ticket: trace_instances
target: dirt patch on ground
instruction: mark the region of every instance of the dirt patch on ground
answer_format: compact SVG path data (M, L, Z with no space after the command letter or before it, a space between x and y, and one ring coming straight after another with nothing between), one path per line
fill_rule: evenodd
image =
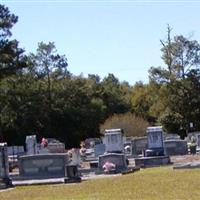
M177 164L186 163L191 162L189 163L194 162L200 162L200 154L195 154L197 155L190 155L176 156L170 156L170 159L172 163Z

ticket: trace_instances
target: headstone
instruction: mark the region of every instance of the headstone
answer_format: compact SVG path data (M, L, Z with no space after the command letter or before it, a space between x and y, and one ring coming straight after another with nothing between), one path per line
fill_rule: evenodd
M200 135L200 132L196 131L198 132L192 132L188 133L186 140L190 143L193 137L195 137L196 141L197 140L199 135Z
M124 153L127 155L132 155L132 137L125 137L124 144Z
M177 134L165 134L164 136L164 140L176 140L180 139L180 136Z
M105 151L108 152L123 152L124 150L123 133L122 129L106 129L104 135L103 142L105 145Z
M33 155L38 153L37 146L37 144L36 135L29 135L31 136L26 136L26 154L29 155Z
M164 154L164 149L163 136L162 127L160 126L157 126L153 127L148 127L146 131L147 135L147 139L148 149L146 149L145 154L145 156L139 158L135 158L135 164L136 166L145 167L158 166L163 165L170 164L170 160L169 156Z
M154 127L148 127L146 131L147 135L148 149L146 151L146 156L162 156L164 155L164 151L163 136L162 127L160 126L156 126Z
M135 155L143 154L144 152L147 148L147 138L146 136L144 137L139 137L133 138L132 143L132 154Z
M11 171L15 168L19 167L18 166L18 157L23 155L25 154L24 150L24 146L9 146L7 147L8 153L9 169Z
M96 144L94 147L95 158L96 157L97 157L104 154L105 152L105 144Z
M22 156L19 158L19 175L22 177L33 179L42 178L50 178L65 177L66 171L66 167L69 161L68 156L67 154L38 154L34 155Z
M102 140L99 138L88 138L83 142L85 143L84 146L86 149L94 148L95 145L98 144L102 143Z
M39 145L38 152L39 154L52 153L63 153L67 152L65 150L65 144L61 142L60 141L53 138L42 138L41 144Z
M192 132L188 133L188 134L186 139L188 143L189 149L190 154L197 154L195 153L200 152L200 132L198 131L196 132Z
M200 133L197 137L197 146L200 147Z
M78 170L78 166L76 165L70 165L66 166L66 178L64 180L65 183L72 183L81 182L81 178L79 173Z
M165 140L164 142L164 146L166 155L184 155L188 154L188 150L187 141L179 139L173 139L169 140Z
M104 170L103 167L107 164L109 164L111 166L115 166L115 172L120 172L126 169L127 168L126 157L124 153L124 145L123 130L121 129L106 129L104 135L103 142L105 145L105 154L99 156L98 165L98 167L100 171Z
M127 167L126 158L124 154L110 153L107 154L99 156L99 160L98 164L99 170L101 170L102 172L104 164L107 162L111 163L115 165L116 172L120 172L126 169Z
M15 155L19 156L24 154L24 146L9 146L7 147L8 151L8 155L10 156L11 155Z
M49 151L51 153L64 153L65 151L65 144L54 138L49 138L45 139L47 140L47 147L46 147Z
M77 149L73 148L73 150L72 148L68 154L69 156L69 161L68 166L79 166L81 163L81 157L79 149Z
M11 180L9 176L9 166L8 161L7 144L5 143L0 143L0 189L2 189L6 188L10 186L12 186L12 184Z
M163 146L163 140L162 131L162 127L148 127L147 130L147 135L148 147L149 149L156 148L162 148Z
M58 143L48 143L47 148L48 149L50 153L64 153L65 151L65 144L60 142L56 142Z

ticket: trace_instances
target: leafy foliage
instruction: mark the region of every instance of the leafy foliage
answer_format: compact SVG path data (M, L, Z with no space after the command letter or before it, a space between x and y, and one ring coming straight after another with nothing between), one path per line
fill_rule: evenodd
M18 17L13 14L10 13L8 8L3 5L0 4L0 79L10 75L15 74L28 65L28 60L27 56L23 56L24 50L18 47L18 41L16 40L9 40L8 38L12 35L10 30L17 21Z
M115 114L107 119L100 127L101 132L103 133L105 129L114 128L122 128L124 131L126 136L144 136L146 128L149 126L149 123L143 119L134 115L130 113L127 113L123 114Z
M189 123L193 122L194 125L193 130L200 130L200 46L198 42L194 40L190 40L181 35L171 38L171 28L168 26L167 41L161 41L162 47L162 58L166 66L164 67L151 67L149 74L150 81L147 85L139 82L132 87L126 82L119 82L118 78L111 73L102 79L97 75L93 74L89 74L87 78L81 76L74 76L68 70L68 62L66 56L58 54L55 44L52 42L47 43L39 42L36 52L26 56L23 49L19 48L19 42L15 40L10 40L11 34L11 28L18 22L18 17L10 13L7 7L0 5L0 112L0 139L6 141L10 144L23 144L27 134L37 134L38 138L47 137L54 137L66 143L68 147L79 146L80 142L88 137L96 137L100 136L100 124L102 124L101 128L110 128L119 127L125 129L128 135L143 135L146 126L161 123L168 132L181 132L183 135L190 130Z

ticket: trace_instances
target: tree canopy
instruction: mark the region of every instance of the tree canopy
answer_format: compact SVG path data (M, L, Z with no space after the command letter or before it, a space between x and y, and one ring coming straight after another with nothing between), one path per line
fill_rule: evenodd
M126 82L120 82L114 74L110 73L102 79L98 74L90 74L86 77L73 75L68 69L68 61L66 55L60 55L57 50L54 42L45 43L43 42L38 43L38 47L35 52L25 56L25 50L21 49L17 40L11 40L11 29L18 22L18 17L11 13L7 7L0 5L0 112L0 133L1 140L6 141L10 144L23 144L25 140L25 135L36 134L40 140L43 137L54 137L64 142L69 147L78 146L81 140L91 137L100 137L100 128L107 124L111 127L111 122L115 117L118 124L125 124L127 128L127 135L141 135L148 124L154 125L157 124L163 125L166 132L177 133L184 137L188 131L200 130L200 45L196 40L192 40L180 35L172 37L171 34L172 29L168 26L167 33L167 40L161 40L162 47L161 52L164 66L155 67L151 67L149 71L149 83L136 82L132 87ZM188 126L191 122L195 125L192 127ZM134 127L140 127L133 131Z

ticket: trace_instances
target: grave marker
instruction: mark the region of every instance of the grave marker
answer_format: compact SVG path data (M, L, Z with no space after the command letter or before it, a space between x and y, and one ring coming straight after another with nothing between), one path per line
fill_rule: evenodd
M164 155L164 151L163 136L162 127L160 126L156 126L154 127L148 127L146 131L147 135L148 149L146 151L146 156L162 156Z
M29 155L33 155L38 153L37 146L37 144L36 135L28 135L30 136L26 136L26 154Z
M8 187L13 185L12 184L11 180L9 176L9 168L8 159L7 144L5 143L0 143L0 189L3 189Z

